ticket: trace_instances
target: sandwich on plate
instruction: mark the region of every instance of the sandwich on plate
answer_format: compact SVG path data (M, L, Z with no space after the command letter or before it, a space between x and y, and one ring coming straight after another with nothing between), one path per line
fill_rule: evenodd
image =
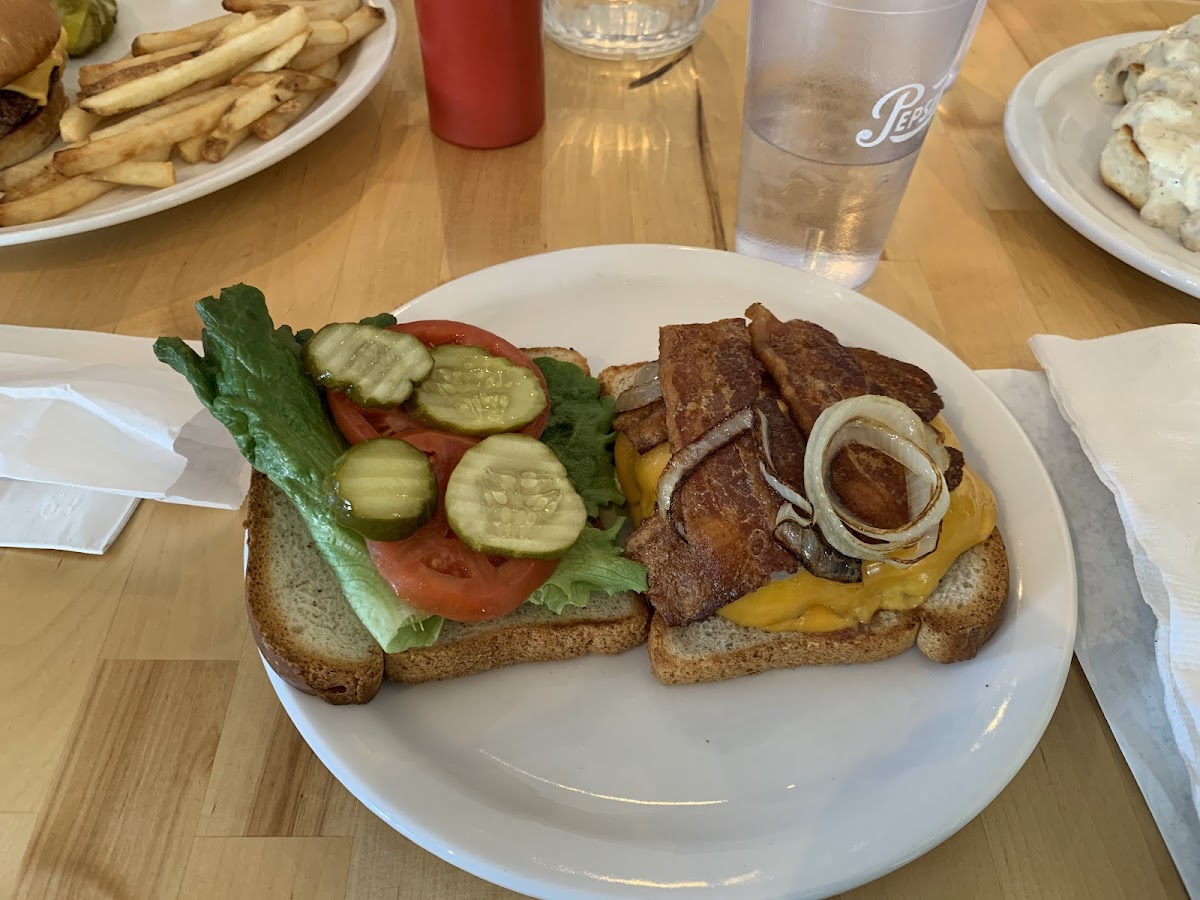
M61 80L67 60L68 37L55 10L47 0L5 0L0 5L0 170L22 162L42 151L57 139L60 119L69 104Z
M927 658L944 664L970 659L995 632L1004 614L1009 588L1008 564L992 491L969 463L942 412L943 402L930 375L917 367L866 349L847 347L819 324L780 320L758 303L742 318L661 328L657 361L605 369L599 377L605 393L616 398L616 469L635 524L624 551L648 569L647 598L655 610L648 640L651 666L658 679L672 684L721 680L774 668L883 660L916 645Z
M363 703L375 697L383 679L413 683L461 676L515 663L621 652L645 642L649 623L644 567L619 551L620 519L601 525L600 515L624 502L615 478L612 444L613 399L603 397L580 354L564 348L518 349L500 336L461 322L431 320L398 324L390 314L298 333L272 322L261 291L240 284L196 304L203 323L202 355L179 338L159 338L155 355L187 378L204 404L228 429L255 470L248 500L246 601L251 626L265 660L286 682L334 704Z

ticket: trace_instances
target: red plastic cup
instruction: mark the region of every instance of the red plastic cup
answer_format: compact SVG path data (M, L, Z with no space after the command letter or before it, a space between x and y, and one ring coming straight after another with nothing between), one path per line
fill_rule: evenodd
M441 139L469 148L499 148L523 142L538 133L545 119L542 32L542 0L415 0L431 128Z

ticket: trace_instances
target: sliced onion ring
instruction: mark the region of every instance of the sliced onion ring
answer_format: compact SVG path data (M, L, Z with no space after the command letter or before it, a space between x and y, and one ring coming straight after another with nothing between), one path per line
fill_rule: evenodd
M909 565L917 559L889 559L895 551L918 544L927 533L936 531L949 506L950 494L945 485L943 458L948 466L948 457L937 436L909 407L888 397L867 395L836 402L821 413L809 434L805 458L805 492L813 506L814 521L831 547L843 554L864 560L889 561L897 565ZM851 442L879 450L905 467L917 483L909 488L911 520L899 529L880 529L856 519L836 498L830 484L830 468L834 457Z
M651 382L657 382L659 379L660 365L658 359L641 366L634 375L631 383L631 387L642 385Z
M673 503L678 490L690 474L709 456L752 428L753 424L753 411L747 408L725 420L671 457L660 477L657 489L657 501L659 513L669 522L674 523L678 532L686 539L686 534L681 523L675 521Z
M769 436L769 427L766 415L760 410L756 410L756 414L759 422L759 444L768 466L773 473L775 470L775 466L771 452Z
M769 472L764 461L760 460L759 465L760 473L771 488L784 500L789 504L798 508L808 515L812 515L812 507L808 500L796 490Z
M785 502L780 507L777 513L774 524L777 527L788 521L793 522L803 527L807 527L812 525L812 519L810 514L801 515L791 503Z
M637 409L648 405L662 398L661 384L657 379L641 384L632 386L621 393L616 400L616 411L620 413Z

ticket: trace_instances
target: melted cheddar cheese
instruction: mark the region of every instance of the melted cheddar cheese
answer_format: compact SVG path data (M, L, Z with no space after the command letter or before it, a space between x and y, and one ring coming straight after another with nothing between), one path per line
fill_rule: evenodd
M949 508L942 522L939 543L933 552L907 567L902 568L883 562L864 563L862 582L847 584L821 579L805 571L772 582L722 608L718 614L736 624L771 631L829 631L852 627L867 622L880 610L906 610L915 608L925 601L960 554L986 540L995 526L996 506L992 493L984 481L971 469L964 468L963 481L952 494Z
M58 41L50 55L37 67L11 84L5 86L1 89L15 92L37 101L40 106L46 106L49 101L50 86L53 72L56 68L61 68L66 64L68 39L65 29L61 29Z
M957 558L964 552L987 539L995 527L997 511L994 496L980 475L964 466L962 483L956 488L943 521L937 548L919 561L903 568L880 562L864 563L861 583L845 584L822 579L804 571L778 579L722 608L718 614L736 624L771 631L825 632L851 628L868 621L880 610L910 610L926 600ZM636 524L654 513L657 482L670 457L669 446L664 443L640 455L624 435L618 434L614 449L618 481L630 504L631 517ZM940 415L931 424L945 436L946 445L961 449L959 442Z

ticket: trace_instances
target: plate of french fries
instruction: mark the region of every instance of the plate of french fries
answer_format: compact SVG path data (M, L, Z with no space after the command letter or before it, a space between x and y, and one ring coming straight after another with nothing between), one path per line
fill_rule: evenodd
M109 42L82 61L70 61L62 79L71 102L60 123L61 140L30 160L0 171L0 247L86 232L146 216L206 195L255 174L304 147L336 125L362 101L384 75L396 41L396 18L389 0L151 0L122 0L117 29Z

